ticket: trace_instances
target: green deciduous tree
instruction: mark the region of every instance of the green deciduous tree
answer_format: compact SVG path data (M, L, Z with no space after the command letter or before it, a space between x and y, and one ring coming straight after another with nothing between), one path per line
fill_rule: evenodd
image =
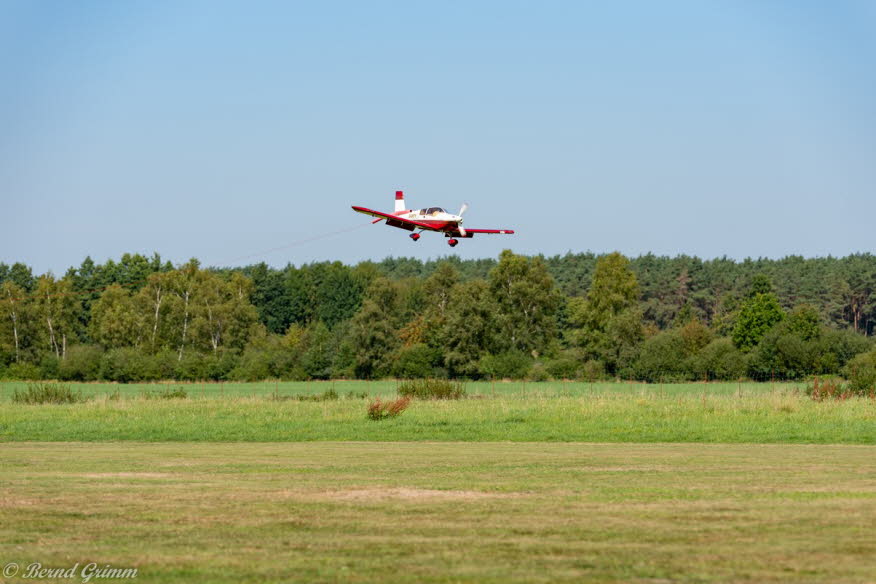
M569 304L569 320L572 328L569 332L570 342L584 350L586 357L601 360L610 374L625 374L625 369L631 366L636 357L637 347L644 337L642 314L638 306L639 287L635 275L630 268L629 260L617 252L598 258L591 286L585 298L573 298Z
M496 343L495 337L497 330L495 319L497 310L494 298L487 284L481 280L458 284L452 288L447 310L447 316L440 337L444 355L444 363L451 376L476 377L480 375L479 362L483 355L493 350Z
M135 299L130 292L115 284L104 290L100 297L93 305L91 310L92 314L90 321L90 333L91 339L106 348L112 348L136 346L140 345L147 330L147 315L138 307Z
M744 301L740 310L732 334L732 338L736 346L743 351L749 351L758 344L772 327L784 318L785 314L774 293L763 293L757 292Z
M490 271L488 279L490 290L497 308L496 319L498 331L494 345L504 350L516 351L535 356L544 352L555 339L557 332L556 313L560 305L560 295L541 258L527 258L505 250L500 256L498 265Z

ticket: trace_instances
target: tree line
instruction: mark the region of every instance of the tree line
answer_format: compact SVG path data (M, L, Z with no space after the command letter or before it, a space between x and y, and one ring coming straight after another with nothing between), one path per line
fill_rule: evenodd
M618 253L525 257L506 250L497 259L461 260L455 257L432 261L396 257L349 266L333 261L274 269L263 263L240 268L204 268L194 259L177 267L155 255L128 254L98 265L89 258L59 278L50 273L37 276L24 263L0 264L0 377L130 381L163 379L230 380L412 377L570 379L624 378L648 381L751 378L796 379L811 375L848 375L851 368L874 368L872 332L876 322L876 257L865 253L841 258L731 260L645 255L630 259Z

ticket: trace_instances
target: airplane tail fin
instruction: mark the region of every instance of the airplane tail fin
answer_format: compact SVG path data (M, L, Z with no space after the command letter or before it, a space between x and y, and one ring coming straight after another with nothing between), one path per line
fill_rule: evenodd
M403 191L398 190L395 194L395 206L394 211L397 212L405 210L405 204Z

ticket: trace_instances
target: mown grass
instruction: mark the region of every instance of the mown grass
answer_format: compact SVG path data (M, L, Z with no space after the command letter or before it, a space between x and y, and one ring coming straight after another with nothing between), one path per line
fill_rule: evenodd
M251 444L148 444L132 443L5 444L0 455L0 558L3 562L61 567L92 561L117 567L138 567L137 582L387 582L392 583L499 582L736 582L853 583L873 581L876 540L871 534L876 513L876 448L869 446L623 444L321 443Z
M661 393L653 391L630 394L608 393L575 396L511 395L453 400L414 400L402 416L376 424L366 419L369 399L360 397L323 401L279 400L267 398L187 399L164 400L99 398L82 404L42 406L0 403L0 441L265 441L532 441L790 443L821 443L876 444L876 401L866 398L817 402L801 394L785 393L732 394L728 395Z

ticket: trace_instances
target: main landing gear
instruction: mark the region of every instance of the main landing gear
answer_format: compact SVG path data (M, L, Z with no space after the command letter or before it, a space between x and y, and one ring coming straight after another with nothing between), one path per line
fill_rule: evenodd
M419 240L421 236L419 233L411 233L409 237L415 242Z
M457 239L453 238L450 238L447 243L450 247L454 247L459 243Z

